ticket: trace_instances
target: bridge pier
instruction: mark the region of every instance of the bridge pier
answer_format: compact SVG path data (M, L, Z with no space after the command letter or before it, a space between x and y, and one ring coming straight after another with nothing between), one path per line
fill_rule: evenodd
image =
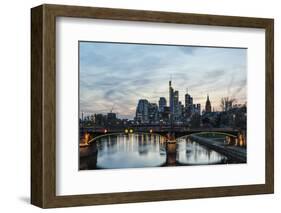
M176 164L176 152L177 146L176 141L166 141L166 151L167 155L166 164L168 166L175 166Z
M97 144L95 143L93 143L89 145L84 147L80 147L80 149L79 154L80 152L79 161L79 168L80 170L91 169L96 169L97 159L98 153Z

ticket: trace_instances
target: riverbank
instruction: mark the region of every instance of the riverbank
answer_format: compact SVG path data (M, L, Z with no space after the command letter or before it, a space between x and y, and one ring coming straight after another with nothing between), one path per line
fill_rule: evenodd
M213 139L201 137L199 136L193 135L189 137L195 140L200 144L218 152L224 155L230 159L231 160L237 163L246 163L247 161L247 153L245 148L229 145L228 145L221 141L217 141Z

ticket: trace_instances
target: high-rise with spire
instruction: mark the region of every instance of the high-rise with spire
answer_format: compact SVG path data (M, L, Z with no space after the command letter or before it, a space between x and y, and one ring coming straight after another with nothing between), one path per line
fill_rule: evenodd
M208 93L205 107L205 112L207 113L212 111L210 99L209 101L209 95Z
M174 88L173 90L171 79L169 82L169 99L170 115L170 120L173 121L174 109Z

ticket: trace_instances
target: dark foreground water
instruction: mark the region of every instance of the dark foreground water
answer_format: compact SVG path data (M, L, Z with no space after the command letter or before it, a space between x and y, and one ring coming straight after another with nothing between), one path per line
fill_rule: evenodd
M177 140L177 143L173 145L167 145L163 136L152 134L130 134L128 135L117 135L105 136L98 139L88 147L80 147L80 164L79 166L81 170L100 169L131 168L155 167L166 166L197 165L219 164L228 162L227 158L219 153L208 148L198 144L195 140L192 140L188 137Z

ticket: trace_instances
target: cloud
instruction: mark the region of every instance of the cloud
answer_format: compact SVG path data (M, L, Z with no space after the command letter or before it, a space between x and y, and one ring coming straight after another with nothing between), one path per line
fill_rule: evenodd
M168 101L168 82L172 76L174 89L179 91L181 101L184 102L184 94L187 87L189 92L194 97L194 101L205 105L206 94L209 93L211 100L215 106L219 99L234 93L239 97L246 97L246 49L218 48L197 47L152 45L125 44L90 42L80 42L80 110L95 113L108 113L114 104L114 111L119 112L118 117L127 117L131 119L134 117L137 103L139 98L145 98L152 102L158 103L159 97L165 97Z

